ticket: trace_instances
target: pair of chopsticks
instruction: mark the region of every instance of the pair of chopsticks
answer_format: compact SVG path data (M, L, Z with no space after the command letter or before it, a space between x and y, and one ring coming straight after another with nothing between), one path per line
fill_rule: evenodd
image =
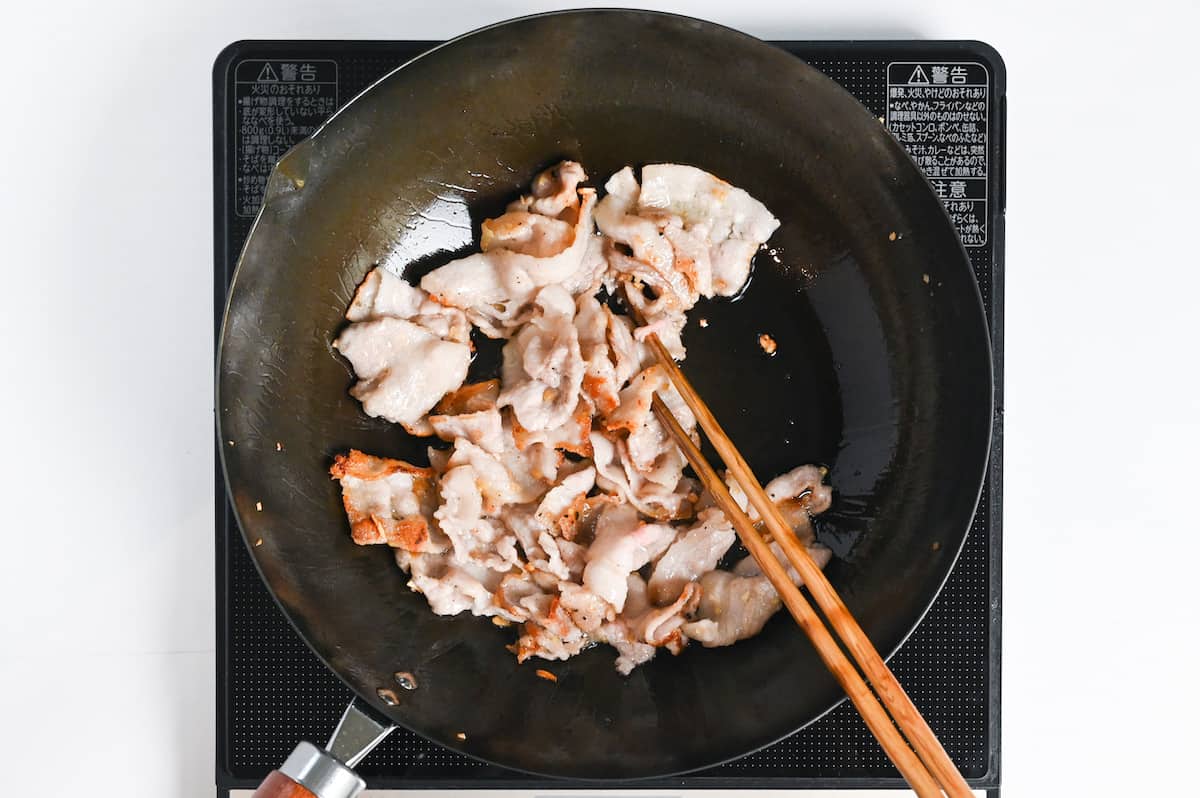
M673 437L697 475L734 526L743 543L778 592L784 604L813 643L822 660L841 685L888 756L920 798L946 795L955 798L972 798L970 788L916 708L841 599L754 476L751 469L657 336L651 333L646 341L688 407L792 566L863 673L850 662L762 536L731 495L729 489L657 394L653 398L653 411ZM864 675L875 689L868 688Z

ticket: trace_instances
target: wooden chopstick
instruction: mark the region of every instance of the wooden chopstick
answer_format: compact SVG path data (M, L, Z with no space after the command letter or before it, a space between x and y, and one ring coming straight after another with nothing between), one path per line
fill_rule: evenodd
M836 631L921 760L950 798L972 798L970 788L928 725L807 550L795 539L794 532L765 492L746 462L657 336L653 333L646 338L651 350L733 476L763 520L764 524L799 575ZM677 442L698 474L713 470L686 435L676 435ZM901 766L902 753L890 750L885 738L876 733L876 737L905 777L921 796L921 789ZM666 406L656 397L656 412L670 430L681 430ZM831 670L841 680L841 674L826 660ZM778 562L768 548L767 553L770 560ZM785 582L794 589L784 570ZM689 455L689 444L696 456ZM802 627L806 624L797 617Z
M825 665L835 677L889 757L920 798L940 798L942 793L936 781L905 741L886 712L797 587L792 582L787 572L755 528L753 523L733 498L725 484L656 393L653 399L653 410L675 440L704 485L733 525L743 543L777 591L786 607L810 639Z

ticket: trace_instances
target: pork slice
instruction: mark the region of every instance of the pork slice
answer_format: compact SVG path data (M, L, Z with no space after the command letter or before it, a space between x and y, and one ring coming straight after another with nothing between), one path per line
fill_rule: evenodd
M494 408L456 415L429 415L428 420L435 435L445 441L452 443L459 439L464 439L492 454L497 455L503 452L505 447L505 437L502 418L499 410Z
M450 467L440 480L441 505L434 514L440 528L451 541L455 559L460 563L475 564L501 572L522 566L516 551L516 537L503 524L484 516L484 494L483 481L472 464L461 464Z
M766 576L739 576L728 571L714 570L704 575L700 581L700 599L692 621L681 624L683 634L707 647L725 646L758 634L769 618L782 607L782 601Z
M534 656L550 660L564 660L580 652L589 643L589 638L574 622L558 596L544 595L531 595L520 602L529 612L529 619L523 624L521 634L514 648L519 662L523 662Z
M434 515L439 500L434 472L430 469L417 467L403 461L373 456L352 449L349 453L336 455L329 474L341 483L344 507L350 522L352 539L360 545L383 544L414 552L442 552L449 543L436 526Z
M679 478L674 486L668 487L649 479L631 466L626 441L619 439L615 441L600 433L594 431L591 436L594 463L597 471L596 483L601 489L617 495L634 506L639 512L658 520L674 520L691 517L694 504L698 497L694 483L686 478ZM659 479L664 479L660 472Z
M509 205L509 211L519 210L527 211L552 217L559 217L565 210L579 207L578 185L587 179L584 168L576 161L564 160L538 174L531 183L530 194L523 196Z
M335 347L350 363L358 380L350 390L351 395L360 401L366 414L417 428L425 415L445 394L463 385L470 359L470 348L465 344L442 340L417 324L401 319L386 317L352 324L343 331L335 342Z
M591 244L593 226L592 210L595 205L595 192L582 188L577 216L566 230L559 219L536 223L527 211L513 211L521 216L493 220L483 226L489 249L449 263L427 274L421 281L421 286L435 302L460 309L486 335L493 338L508 338L516 328L527 321L532 311L531 304L540 288L572 280L580 271ZM516 250L504 247L506 243L517 246Z
M700 512L695 525L681 534L657 562L648 583L648 590L652 602L657 605L668 604L675 601L688 585L700 579L702 575L715 569L736 538L734 529L722 511L716 507Z
M664 552L674 540L677 530L665 524L646 524L639 519L636 511L631 505L613 505L605 509L598 520L594 540L587 552L587 565L583 573L583 586L608 602L618 613L625 607L628 575Z
M499 407L512 406L515 418L523 429L534 432L559 428L570 420L578 405L584 370L574 318L575 303L565 289L552 285L544 288L537 294L535 316L503 347L502 388L498 402Z
M583 631L590 634L599 629L604 623L612 621L615 617L614 609L605 600L578 584L564 581L559 586L562 605L570 614L574 623Z
M431 299L426 292L394 274L385 267L377 266L370 270L360 284L345 315L350 322L360 322L389 317L412 321L442 339L466 344L469 340L470 324L462 310L441 305Z
M595 468L589 465L566 476L543 496L536 512L536 519L545 529L561 535L566 527L572 527L577 523L583 501L595 483Z
M494 593L501 583L501 574L475 563L457 561L451 554L407 553L404 562L398 557L398 564L410 572L409 587L416 592L423 594L434 612L439 615L454 615L468 610L475 615L487 615L504 614L503 609L497 606L494 599Z
M764 205L742 189L692 166L665 163L646 165L642 171L642 182L637 200L637 213L668 213L680 217L685 231L702 233L708 245L711 263L713 292L722 296L732 296L742 289L748 277L752 259L759 246L767 241L780 224Z

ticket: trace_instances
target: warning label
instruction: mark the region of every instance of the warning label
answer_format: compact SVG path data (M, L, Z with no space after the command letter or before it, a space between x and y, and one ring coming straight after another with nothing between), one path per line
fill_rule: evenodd
M985 246L988 239L987 222L989 83L987 69L980 63L930 63L894 62L887 67L888 95L885 124L926 174L953 221L965 247Z
M269 176L275 164L286 151L310 134L336 111L338 104L337 63L329 60L301 61L285 61L250 59L238 63L235 73L235 214L249 218L257 214Z

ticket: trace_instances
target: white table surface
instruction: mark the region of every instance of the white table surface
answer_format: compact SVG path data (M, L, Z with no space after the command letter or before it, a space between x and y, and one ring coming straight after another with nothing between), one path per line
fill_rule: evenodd
M553 7L546 3L246 2L42 2L11 3L4 12L0 203L4 361L3 549L0 558L0 736L5 796L205 796L213 794L213 655L211 63L222 46L238 38L442 38L502 18ZM1195 40L1197 3L1141 3L781 2L740 1L664 4L769 38L979 38L995 45L1007 61L1009 87L1003 775L1006 795L1172 795L1194 786L1197 732L1186 723L1199 709L1194 688L1198 546L1196 451L1200 440L1196 342L1200 220Z

